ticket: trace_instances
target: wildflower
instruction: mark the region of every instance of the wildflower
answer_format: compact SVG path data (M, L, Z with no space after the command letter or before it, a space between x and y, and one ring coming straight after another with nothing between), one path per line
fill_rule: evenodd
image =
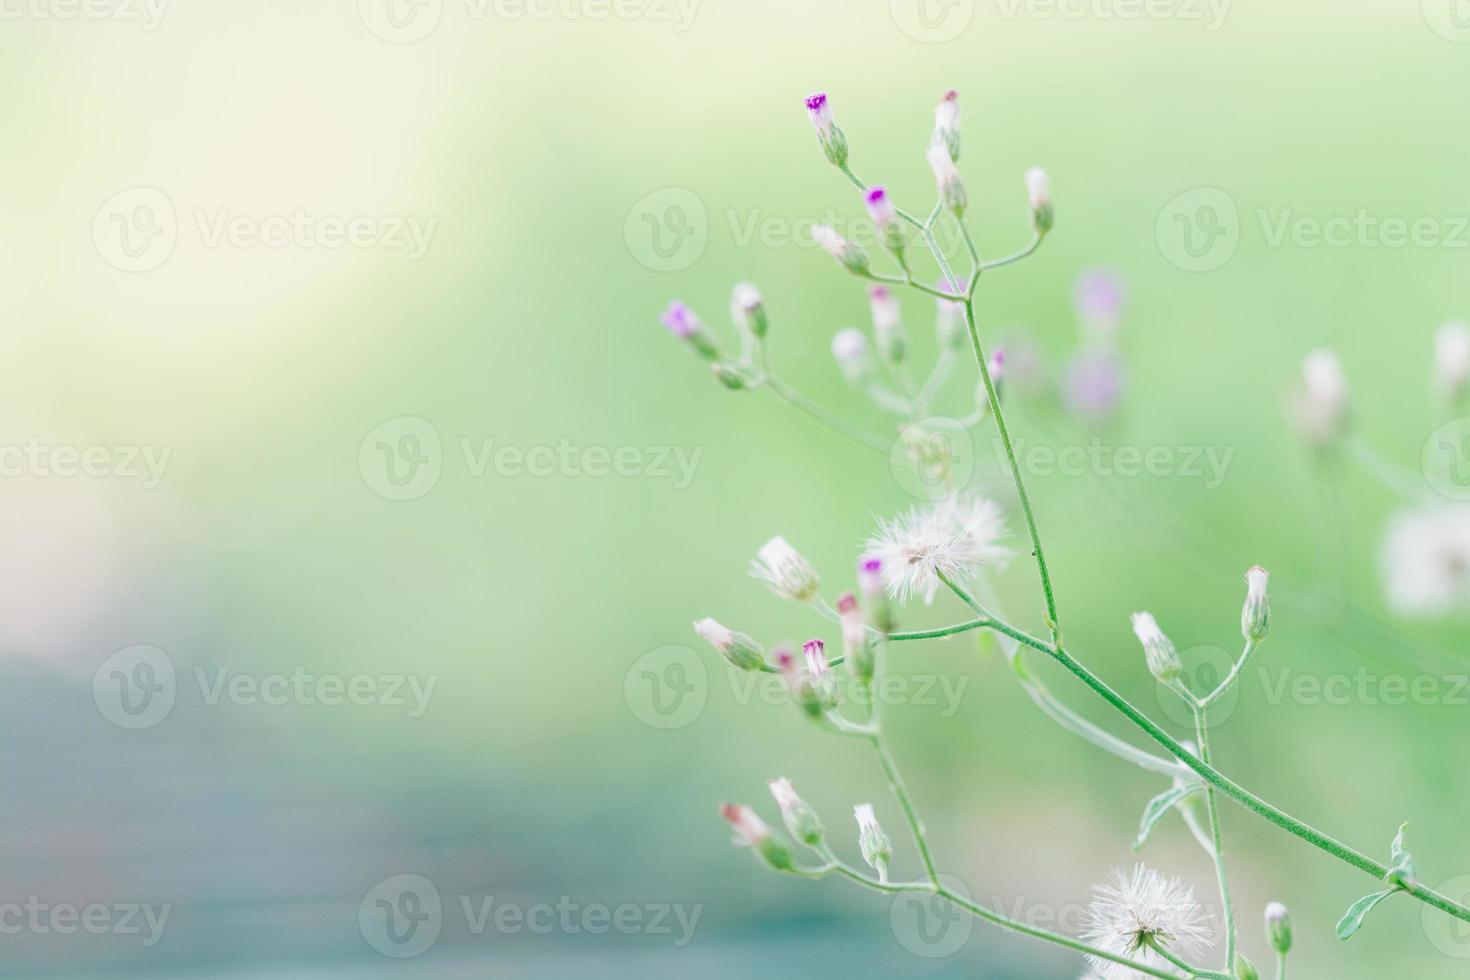
M902 262L906 244L900 218L885 188L881 187L874 187L867 192L865 200L870 217L874 223L885 246Z
M1085 938L1092 945L1119 956L1125 956L1151 966L1168 967L1155 951L1155 947L1166 947L1172 954L1186 959L1197 955L1208 941L1209 933L1204 922L1204 914L1187 885L1139 865L1130 873L1115 871L1113 885L1095 887L1095 897L1089 907ZM1132 980L1141 975L1125 966L1091 956L1092 964L1104 980Z
M950 90L943 98L935 110L935 128L930 145L943 145L952 163L957 163L960 157L961 148L960 127L960 113L958 103L958 92Z
M907 335L903 325L901 307L898 299L886 286L874 286L870 292L870 303L874 327L875 344L880 355L888 364L897 364L902 361L907 349Z
M999 506L989 500L976 496L956 495L929 506L915 507L893 521L881 521L877 533L868 540L865 550L880 559L884 585L889 595L904 603L914 596L922 596L926 604L931 604L942 578L953 580L969 577L980 565L1004 563L1011 555L1011 550L997 543L1006 531Z
M751 283L740 283L734 289L732 296L732 318L757 338L764 338L768 330L768 319L762 296L757 288Z
M722 816L729 822L736 835L736 844L749 847L767 864L775 870L790 870L794 865L792 854L786 842L773 832L750 807L725 802L721 809Z
M1121 400L1124 384L1124 374L1121 359L1113 350L1093 349L1080 352L1065 368L1062 383L1062 398L1069 411L1081 421L1096 425L1107 421L1114 413Z
M717 361L711 365L712 374L722 385L733 391L744 390L749 387L750 379L746 372L737 365L723 361Z
M718 349L713 340L705 330L696 314L684 303L676 300L672 302L660 319L672 335L684 341L698 354L708 360L713 360L719 356Z
M749 671L759 669L764 663L764 651L754 640L745 634L732 631L712 618L706 618L695 622L693 626L696 633L716 648L727 661L737 668Z
M816 572L803 556L794 549L783 537L778 536L769 540L758 552L757 558L751 562L750 571L752 576L766 582L777 595L796 601L809 601L817 595L821 583Z
M1092 269L1084 272L1078 279L1074 288L1074 305L1079 319L1093 332L1109 334L1115 331L1122 317L1125 298L1125 291L1122 283L1113 273L1105 269Z
M775 655L775 660L779 674L796 704L809 716L815 719L821 718L826 709L821 690L809 671L799 665L789 649L778 649Z
M947 146L941 143L937 143L930 147L927 156L935 177L941 204L957 217L962 216L968 205L968 197L961 177Z
M1295 394L1289 406L1299 433L1309 442L1319 446L1328 444L1342 432L1347 422L1348 410L1346 377L1336 354L1329 350L1320 349L1307 354L1301 369L1303 385Z
M883 561L875 556L866 555L859 561L858 572L859 590L863 597L866 612L865 623L868 627L884 634L892 632L893 618L884 584Z
M1458 400L1470 378L1470 326L1462 322L1452 322L1441 327L1435 335L1434 344L1434 380L1436 388L1450 401Z
M1292 945L1292 926L1287 908L1279 902L1272 902L1265 908L1265 922L1267 937L1273 950L1283 956L1289 952Z
M876 819L873 806L865 803L855 806L854 815L859 827L859 846L864 859L875 870L882 881L887 881L887 867L892 857L892 845L888 836L883 830Z
M854 274L867 277L871 271L871 260L865 250L843 238L831 226L821 225L815 227L812 232L814 240L837 261Z
M805 104L813 124L816 128L819 142L827 159L835 166L842 168L846 166L849 154L849 147L844 133L835 123L829 99L825 93L818 93L806 98Z
M803 650L807 673L810 677L817 696L824 707L835 706L835 700L830 665L826 654L824 641L812 638L803 645Z
M1245 575L1248 586L1248 591L1241 618L1243 636L1248 640L1259 641L1265 638L1269 629L1269 600L1267 592L1269 573L1261 566L1253 566Z
M1392 519L1384 542L1381 561L1389 605L1398 613L1407 616L1438 616L1470 606L1470 505L1437 506L1401 513Z
M1133 613L1131 620L1134 632L1144 649L1149 670L1158 681L1170 686L1177 686L1183 673L1183 666L1174 645L1159 627L1154 617L1148 612Z
M1054 210L1050 196L1049 179L1045 172L1039 167L1033 167L1025 174L1025 182L1027 186L1032 225L1037 235L1041 237L1051 230L1054 223Z
M1260 974L1254 965L1244 955L1237 953L1235 958L1234 973L1235 980L1260 980Z
M789 779L779 778L768 782L771 792L781 810L784 823L787 829L795 839L810 846L818 845L822 841L824 830L816 812L797 795Z
M841 623L841 631L845 663L853 676L864 681L871 679L874 672L874 657L863 616L856 599L850 592L840 597L837 603L837 609Z
M856 328L849 327L841 330L832 338L832 354L845 380L851 385L858 386L868 381L874 371L874 366L866 335Z

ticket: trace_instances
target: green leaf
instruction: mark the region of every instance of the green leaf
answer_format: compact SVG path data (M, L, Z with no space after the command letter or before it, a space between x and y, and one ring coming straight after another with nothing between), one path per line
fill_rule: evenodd
M1391 865L1387 880L1397 884L1406 884L1413 881L1415 877L1415 869L1412 857L1406 849L1405 834L1407 822L1400 827L1392 844Z
M1368 895L1354 903L1338 923L1336 927L1337 938L1344 941L1352 937L1361 927L1364 919L1368 913L1386 898L1395 893L1398 889L1393 888Z
M1133 845L1133 850L1138 851L1145 843L1160 820L1177 804L1194 791L1195 787L1174 787L1150 800L1145 809L1140 826L1139 834Z

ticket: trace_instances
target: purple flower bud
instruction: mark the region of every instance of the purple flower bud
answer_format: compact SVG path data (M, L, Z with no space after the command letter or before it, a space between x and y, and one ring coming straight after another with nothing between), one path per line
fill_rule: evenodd
M1111 271L1104 269L1092 269L1084 272L1079 278L1074 289L1075 308L1080 319L1087 325L1109 329L1115 328L1121 319L1125 300L1125 290L1123 284Z
M676 300L671 303L667 310L661 317L661 321L676 338L687 339L696 333L700 328L700 322L694 312L684 303Z
M849 149L845 135L835 123L828 97L825 93L818 93L806 98L805 104L813 124L817 131L818 140L827 159L835 166L841 168L845 167L848 159Z
M814 126L821 132L828 132L834 124L834 120L827 93L817 93L810 96L804 101Z
M865 199L868 211L874 223L882 226L897 221L897 214L884 187L875 187L868 191Z
M828 673L829 665L825 650L825 643L819 639L808 640L804 645L803 649L808 671L815 677L820 678Z
M1033 227L1037 235L1044 235L1050 231L1054 222L1054 211L1050 195L1048 176L1040 167L1033 167L1025 175Z
M1084 421L1092 423L1104 422L1112 415L1121 399L1124 379L1122 365L1116 354L1107 350L1091 350L1079 354L1066 369L1063 385L1063 399L1070 411Z

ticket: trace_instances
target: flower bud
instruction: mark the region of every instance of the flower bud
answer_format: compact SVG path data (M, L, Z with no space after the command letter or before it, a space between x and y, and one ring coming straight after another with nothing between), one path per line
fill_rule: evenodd
M851 273L862 276L868 276L871 271L871 260L865 250L841 237L835 230L828 226L823 225L814 227L812 234L816 242Z
M819 719L823 716L825 709L822 696L816 682L808 671L802 669L791 652L786 649L779 649L774 656L778 671L794 701L803 712L813 719Z
M935 130L930 144L944 146L951 161L957 163L960 157L961 148L960 127L960 116L957 91L950 90L944 97L935 110Z
M1046 235L1052 228L1054 221L1054 212L1049 189L1049 180L1045 172L1040 167L1033 167L1025 175L1033 228L1038 236Z
M832 354L844 378L849 385L860 386L871 378L874 368L873 360L866 336L860 329L848 327L841 330L832 338Z
M1309 442L1320 447L1331 443L1345 430L1348 419L1348 397L1346 377L1341 364L1335 353L1324 348L1310 352L1304 359L1301 370L1303 384L1291 405L1293 420L1300 435Z
M868 212L877 229L881 242L902 262L906 246L903 228L895 207L892 203L885 188L881 187L873 187L867 193L865 199Z
M884 586L882 560L876 557L866 556L860 560L858 570L859 591L863 599L863 604L866 611L866 626L885 635L891 632L894 624L888 595Z
M735 832L737 842L750 847L767 865L777 870L790 870L794 865L793 856L787 843L772 831L750 807L726 803L721 808L722 814Z
M859 845L864 860L877 871L880 880L887 881L887 867L892 857L892 843L877 821L871 804L859 804L854 809L854 814L859 827Z
M1271 902L1265 909L1265 924L1268 941L1274 951L1283 956L1290 951L1292 944L1292 926L1287 908L1279 902Z
M1149 670L1159 682L1172 686L1178 683L1183 673L1183 666L1174 645L1159 627L1154 617L1146 612L1139 612L1132 615L1133 630L1144 649Z
M1462 322L1452 322L1441 327L1435 335L1434 344L1434 382L1437 389L1451 401L1457 400L1463 393L1470 378L1470 327Z
M1247 640L1259 642L1265 638L1269 629L1269 601L1267 588L1269 576L1268 572L1260 566L1254 566L1245 574L1248 590L1241 617L1242 634Z
M789 779L781 778L769 781L770 790L782 812L783 821L789 833L797 840L809 846L819 845L823 839L824 829L816 812L797 795Z
M902 361L907 351L908 338L902 320L902 311L898 298L886 286L874 286L869 293L874 329L875 344L880 357L888 364L897 364Z
M749 385L749 379L746 373L736 365L721 361L716 361L711 366L712 375L725 387L733 391L745 390Z
M749 283L740 283L734 289L732 297L732 318L757 338L764 338L768 331L768 319L762 296L756 287Z
M730 664L741 670L750 671L761 669L765 662L764 650L750 636L730 630L712 618L706 618L693 623L695 632L714 647Z
M825 649L825 643L819 639L811 639L802 646L807 672L815 689L815 693L823 710L836 707L836 697L830 665Z
M968 205L968 198L963 182L947 147L941 143L937 143L930 147L927 156L935 177L941 205L958 217L962 216Z
M674 336L684 341L700 356L708 360L715 360L719 355L719 351L713 340L705 330L696 314L686 305L679 301L673 301L661 317L661 321Z
M1251 962L1242 955L1237 952L1236 956L1234 970L1234 977L1238 980L1260 980L1259 973Z
M817 596L820 586L820 581L814 569L783 537L777 536L769 540L758 552L757 558L751 562L750 575L766 582L777 595L796 601L809 601Z
M818 93L806 98L805 103L813 124L816 129L819 142L826 157L833 165L842 168L848 162L849 148L845 135L835 123L828 97L825 93Z
M849 592L838 599L837 608L840 618L845 663L853 676L863 681L871 680L875 667L873 651L869 639L868 631L855 597Z

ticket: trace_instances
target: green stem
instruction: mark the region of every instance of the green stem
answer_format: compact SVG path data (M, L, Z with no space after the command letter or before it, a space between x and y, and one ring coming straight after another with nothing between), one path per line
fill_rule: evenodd
M1212 841L1213 858L1221 897L1226 933L1226 963L1228 969L1235 962L1236 944L1236 926L1222 847L1222 838L1216 793L1212 786L1206 785L1206 803ZM1212 765L1208 739L1207 707L1201 704L1194 707L1195 728L1199 750L1199 760L1206 765Z
M1229 974L1200 969L1189 964L1169 951L1166 947L1151 938L1148 943L1150 949L1174 966L1185 971L1192 978L1198 978L1198 980L1234 980Z
M827 411L775 376L767 374L766 385L776 395L814 418L839 432L869 447L885 453L890 452L891 444L874 435L852 425Z
M1277 969L1276 980L1286 980L1287 966L1287 954L1283 953L1277 953Z
M1259 646L1259 640L1247 639L1242 653L1233 666L1230 672L1214 690L1200 701L1201 707L1208 707L1216 701L1231 687Z
M1036 235L1027 247L1016 253L984 263L980 267L982 272L1005 266L1027 258L1038 249L1042 241L1042 235Z

